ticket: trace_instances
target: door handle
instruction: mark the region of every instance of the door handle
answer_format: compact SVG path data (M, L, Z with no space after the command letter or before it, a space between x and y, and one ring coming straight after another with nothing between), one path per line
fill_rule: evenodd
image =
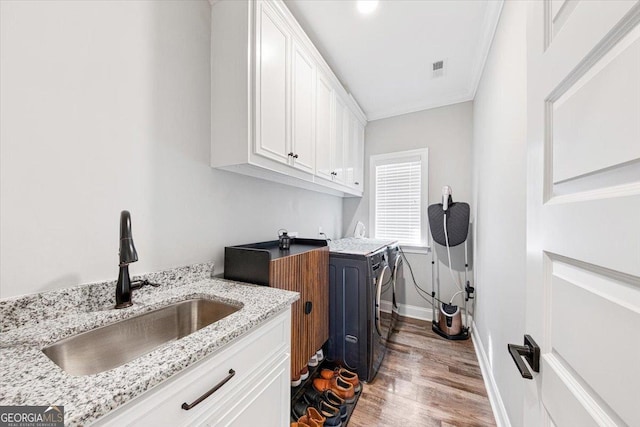
M526 359L531 368L534 372L539 372L540 348L530 335L524 335L524 346L512 344L508 344L508 350L518 369L522 377L528 379L533 379L533 376L524 362L522 358Z

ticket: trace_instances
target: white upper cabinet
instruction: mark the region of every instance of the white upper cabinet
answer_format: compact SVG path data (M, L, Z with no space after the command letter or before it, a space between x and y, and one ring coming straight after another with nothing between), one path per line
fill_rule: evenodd
M302 30L282 1L278 0L238 1L214 2L212 7L211 110L211 166L264 179L341 196L362 196L362 184L355 185L356 165L363 163L361 148L357 148L356 129L366 125L366 118L353 98L348 95L322 57Z
M290 154L292 165L297 168L312 173L315 169L315 98L316 68L314 63L299 43L294 43L292 61L293 76L292 81L292 142Z
M332 119L333 90L330 84L323 74L318 72L316 82L316 123L315 132L316 138L315 143L316 152L315 163L317 176L330 180L332 179L331 156L332 134L333 136Z
M359 158L363 155L359 139L359 131L361 127L355 115L348 111L347 110L348 125L348 129L346 134L348 138L344 148L345 157L344 158L345 184L350 187L357 189L361 186L361 181L359 169L359 166L361 162Z
M288 87L288 54L291 37L285 25L269 7L265 7L265 3L259 3L256 24L256 95L255 110L256 124L255 129L256 153L281 162L287 163L290 157L289 152L288 112L289 108Z
M342 100L336 97L335 102L335 114L334 118L335 122L333 142L331 152L333 181L340 183L345 183L344 165L345 137L348 132L348 115L347 110Z
M364 152L365 130L365 126L356 120L356 129L355 154L355 163L354 180L353 185L358 191L362 191L364 184Z

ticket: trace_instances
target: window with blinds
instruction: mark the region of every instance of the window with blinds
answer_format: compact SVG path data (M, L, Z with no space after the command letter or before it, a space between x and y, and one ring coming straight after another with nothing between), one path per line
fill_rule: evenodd
M402 245L411 246L426 246L425 220L425 213L427 200L426 195L427 155L426 149L406 152L372 156L371 169L372 211L373 237L377 239L392 240L398 240Z

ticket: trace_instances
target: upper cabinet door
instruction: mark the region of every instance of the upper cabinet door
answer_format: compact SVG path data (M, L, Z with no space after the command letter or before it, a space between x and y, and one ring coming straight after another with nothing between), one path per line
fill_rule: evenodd
M348 128L348 122L347 109L340 97L336 96L335 99L335 113L334 117L335 123L334 135L331 153L333 181L341 183L345 183L344 164L344 153L345 135Z
M333 136L332 125L332 108L333 90L331 85L326 79L322 73L318 71L316 81L316 115L315 132L316 138L315 142L316 156L316 175L330 180L334 176L330 173L333 171L331 167L331 148Z
M345 121L345 130L344 153L344 162L343 167L345 178L345 184L351 187L355 187L355 168L357 160L356 155L357 130L356 126L357 120L353 114L346 108Z
M312 173L314 172L315 158L315 122L314 118L315 100L315 65L302 46L295 42L293 44L292 67L292 135L291 162L294 167Z
M364 128L360 123L354 114L350 111L346 110L345 118L348 122L349 126L345 133L344 162L345 180L345 184L354 189L362 191L362 177L363 175L362 164L364 157Z
M365 131L365 127L360 122L356 120L355 125L356 130L355 150L354 148L355 156L354 187L356 189L362 191L364 190L364 149Z
M258 2L256 17L256 69L255 94L256 98L255 109L255 150L257 154L285 163L289 163L290 153L288 112L289 108L288 69L288 56L291 40L289 30L272 9L263 2Z

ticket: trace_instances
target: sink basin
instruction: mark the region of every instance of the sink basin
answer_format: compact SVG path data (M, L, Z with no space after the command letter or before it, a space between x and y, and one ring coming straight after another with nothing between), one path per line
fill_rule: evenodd
M51 360L71 375L85 375L99 373L122 365L166 343L180 339L239 310L241 307L202 298L183 301L64 339L46 347L42 350Z

